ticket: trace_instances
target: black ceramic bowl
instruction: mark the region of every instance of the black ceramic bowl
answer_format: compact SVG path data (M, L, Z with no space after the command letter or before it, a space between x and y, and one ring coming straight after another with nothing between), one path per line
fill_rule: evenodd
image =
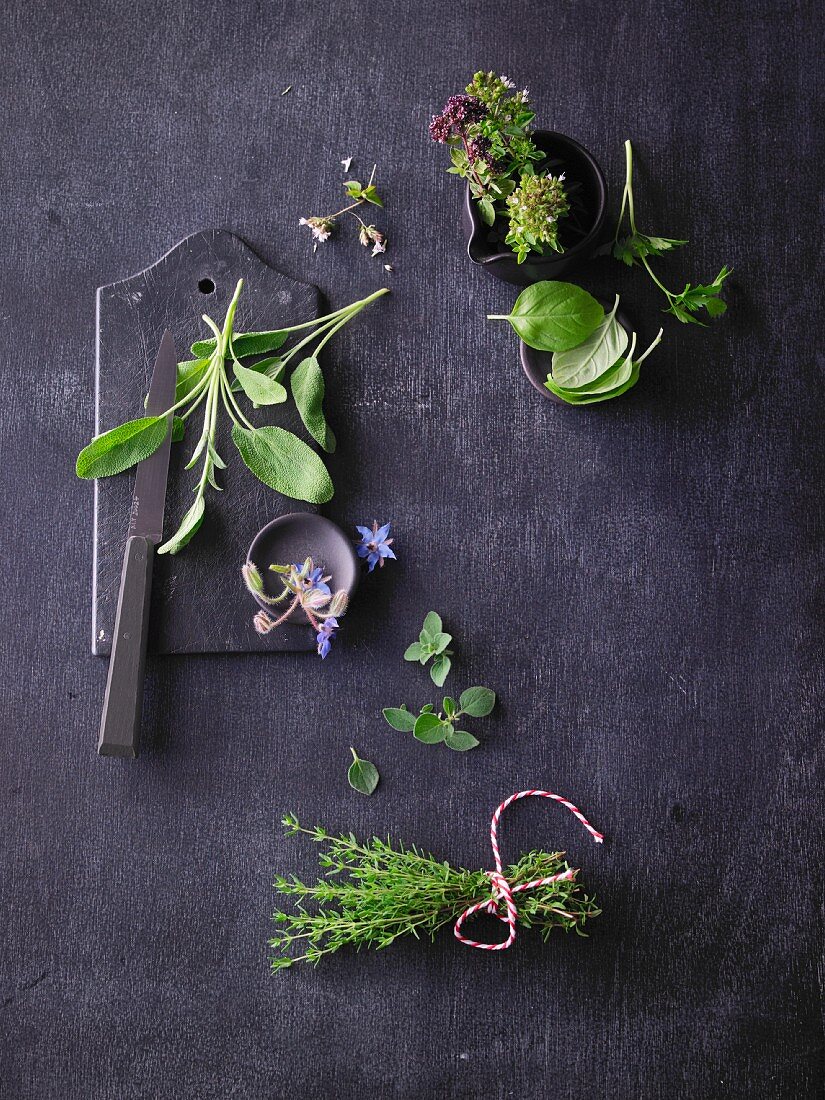
M322 516L309 512L284 514L271 521L255 536L246 559L256 565L263 579L265 593L271 597L279 596L283 588L278 574L269 569L270 564L300 563L310 556L316 566L322 568L324 575L331 575L329 585L333 592L344 589L351 598L358 583L358 565L352 542L337 525ZM278 609L256 596L256 602L271 615L278 615ZM306 616L297 608L288 621L306 623Z
M542 396L557 404L569 409L576 407L563 400L546 387L544 383L550 371L552 362L552 352L537 350L520 341L520 359L525 374L532 385ZM622 309L621 304L616 314L616 319L630 337L634 330L632 322L627 313ZM597 295L597 299L608 313L613 307L613 302Z
M599 165L588 151L573 139L556 132L538 130L531 133L532 140L546 155L546 161L537 163L537 170L558 173L564 172L571 203L571 213L560 224L559 238L565 252L542 255L531 252L522 264L518 264L514 252L504 242L507 228L502 219L497 219L492 228L483 222L477 202L466 187L463 221L468 237L468 255L473 262L503 281L522 286L545 280L552 280L564 277L591 258L602 243L607 211L607 192L605 179Z

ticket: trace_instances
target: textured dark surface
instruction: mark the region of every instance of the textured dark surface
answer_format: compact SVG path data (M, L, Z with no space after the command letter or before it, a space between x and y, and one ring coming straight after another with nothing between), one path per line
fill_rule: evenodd
M821 1094L821 782L823 474L818 212L821 29L815 5L744 3L354 5L62 3L7 5L3 24L0 308L4 331L0 482L3 503L2 804L0 1089L5 1100L275 1097L808 1097ZM385 272L349 236L313 252L298 217L333 206L347 155L361 174L377 160L391 238L392 296L361 316L331 347L326 369L340 448L332 467L339 490L327 514L343 524L393 518L400 562L364 581L335 653L322 665L313 655L174 657L149 662L144 755L135 763L98 760L94 750L106 665L88 654L92 488L73 479L74 455L93 425L95 287L136 271L190 231L216 225L240 234L267 262L320 287L335 307L382 284ZM459 192L424 124L476 66L495 67L529 86L542 123L580 139L603 164L616 208L625 136L637 143L639 219L652 230L693 239L688 251L665 265L670 278L709 278L731 263L730 314L706 331L671 324L631 397L583 412L542 401L523 376L513 333L482 318L507 308L515 293L475 270L463 253ZM444 937L269 977L266 961L274 870L314 874L314 850L279 836L280 814L416 840L455 862L488 867L488 816L501 797L529 784L572 795L610 839L602 850L557 806L520 804L503 822L503 851L565 844L605 908L588 940L521 936L511 951L491 958ZM458 640L454 688L489 682L503 702L481 728L485 746L462 757L416 743L381 723L380 706L430 697L428 680L400 657L428 607L438 607ZM600 294L624 289L633 315L652 318L660 302L642 277L604 260L581 279ZM350 743L381 768L382 784L369 800L346 787Z
M236 316L236 332L255 331L306 321L319 313L318 288L288 277L262 262L238 237L226 232L212 230L192 234L139 274L99 288L97 300L96 430L105 431L140 414L160 336L167 327L172 331L180 361L191 358L191 343L210 334L200 316L206 311L220 326L239 279L246 281ZM157 654L308 649L315 643L312 631L286 624L263 639L253 630L251 602L238 569L226 569L227 561L244 562L253 537L273 516L310 507L269 493L237 458L219 478L225 493L209 492L207 526L196 552L156 556L153 577L150 649ZM92 650L104 656L110 652L134 481L132 472L97 482L95 490ZM172 447L164 524L164 538L172 536L191 503L198 472L185 469L199 437L203 414L195 412L182 443ZM256 424L274 424L304 434L293 401L285 405L260 408L255 414ZM218 421L217 449L226 462L237 454L229 432L229 417L223 414Z

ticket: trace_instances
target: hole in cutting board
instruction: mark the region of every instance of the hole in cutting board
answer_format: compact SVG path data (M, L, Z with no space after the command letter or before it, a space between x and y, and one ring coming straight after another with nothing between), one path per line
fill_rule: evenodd
M204 277L198 281L198 288L201 293L205 295L212 294L215 290L215 283L210 277Z

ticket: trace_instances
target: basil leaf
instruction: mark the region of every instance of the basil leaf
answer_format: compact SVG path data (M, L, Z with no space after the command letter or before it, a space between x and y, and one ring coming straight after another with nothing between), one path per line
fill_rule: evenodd
M474 717L485 717L493 710L496 700L495 693L490 689L480 686L467 688L459 697L459 706L462 712Z
M166 437L168 425L166 416L152 416L129 421L95 437L79 454L76 461L76 473L78 477L87 479L112 476L125 470L145 459L158 448Z
M478 746L480 742L471 734L465 731L457 730L445 737L445 743L447 747L455 751L466 751Z
M325 503L333 497L334 488L323 461L309 446L292 433L273 425L251 430L232 425L232 438L246 466L265 484L286 496L312 503Z
M284 331L267 331L263 332L252 332L233 335L233 344L235 353L238 358L255 355L264 354L278 350L285 342L289 334ZM216 338L204 339L191 344L191 354L197 358L210 356L214 353L216 346Z
M615 318L620 298L617 294L613 309L601 324L582 343L571 349L554 353L551 368L552 377L558 386L568 389L578 389L595 381L617 363L626 350L628 343L628 334Z
M379 774L375 765L368 761L359 758L354 749L350 749L353 756L353 761L348 770L348 780L351 787L362 794L371 795L376 788L379 780Z
M451 667L451 658L443 653L435 658L431 667L430 672L432 681L439 687L443 686Z
M191 507L185 515L177 531L170 539L157 549L157 554L175 554L183 548L197 532L203 522L205 507L203 496L199 494Z
M447 725L437 715L430 712L426 712L419 715L415 722L413 733L415 738L423 743L430 744L438 743L444 740L447 732Z
M416 717L405 708L384 708L382 712L385 719L392 728L401 732L412 732L416 724Z
M325 389L323 374L317 359L313 356L303 359L292 373L290 382L293 398L304 425L312 437L321 445L324 450L331 453L335 450L336 440L324 417L323 404Z
M419 642L413 642L406 650L404 654L404 659L407 661L418 661L421 657L421 646Z
M280 383L253 369L247 368L235 361L233 365L234 374L241 387L248 398L257 406L278 404L284 402L287 398L286 389Z
M604 319L604 308L588 293L574 284L558 281L544 281L528 286L519 296L510 315L490 315L489 319L507 319L521 339L535 349L554 352L574 347L587 338Z
M634 386L638 382L640 371L638 362L632 362L630 376L625 382L606 392L596 392L590 395L581 393L577 391L568 391L556 385L551 376L546 379L545 386L564 401L569 404L578 406L601 402L621 395Z

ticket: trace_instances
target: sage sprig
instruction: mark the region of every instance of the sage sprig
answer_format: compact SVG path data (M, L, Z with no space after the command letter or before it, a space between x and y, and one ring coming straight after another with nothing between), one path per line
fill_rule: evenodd
M456 920L472 904L490 896L490 878L486 871L455 868L418 848L374 837L362 842L351 833L336 836L321 827L303 828L295 816L289 813L281 820L287 836L302 834L322 846L317 858L324 877L312 885L294 877L275 876L274 888L295 903L289 910L278 909L272 914L278 930L270 941L272 971L284 969L299 961L318 963L323 957L346 947L384 948L403 935L433 939L438 930ZM585 923L602 912L584 890L574 870L573 875L518 895L518 922L521 927L538 929L545 941L555 928L585 936ZM563 852L530 851L503 871L511 888L569 870Z
M626 179L613 247L613 256L629 266L642 265L658 288L662 291L669 303L665 311L670 313L683 323L704 324L695 314L704 308L709 318L718 317L726 311L727 305L720 297L724 281L732 272L725 264L711 284L686 284L682 293L671 292L657 277L649 262L649 257L657 258L687 244L686 240L668 238L641 233L636 226L633 187L633 152L630 140L625 141L626 168ZM627 208L630 233L623 237L619 237Z
M490 689L479 685L467 689L461 694L458 701L449 696L443 698L442 711L436 712L432 704L423 705L417 717L405 707L407 706L384 708L382 712L385 719L392 728L402 732L412 732L415 738L425 744L442 743L454 751L466 751L476 747L480 743L476 737L468 732L456 728L459 719L465 715L472 717L485 717L490 714L496 704L496 694Z
M195 487L195 499L175 533L158 549L158 553L177 553L192 539L204 520L207 487L220 491L215 473L227 466L215 447L218 419L222 408L232 422L231 438L243 462L260 481L286 496L318 504L328 501L335 491L323 460L308 444L291 432L275 426L256 427L241 408L237 396L242 393L254 407L284 403L289 395L283 383L287 365L303 351L304 355L292 375L290 388L297 410L309 434L329 453L335 449L335 437L327 425L323 409L324 383L318 357L331 338L366 306L389 291L387 287L320 318L272 331L234 333L234 318L244 282L239 280L221 328L206 314L202 319L214 335L191 345L194 359L179 364L175 404L158 416L138 418L101 434L79 453L75 469L80 478L106 477L124 471L152 454L165 438L170 414L174 414L173 439L181 439L187 419L203 406L202 431L186 469L202 462L201 473ZM306 333L289 350L273 357L293 334ZM267 357L244 365L240 360L255 356ZM311 353L308 346L317 341Z

